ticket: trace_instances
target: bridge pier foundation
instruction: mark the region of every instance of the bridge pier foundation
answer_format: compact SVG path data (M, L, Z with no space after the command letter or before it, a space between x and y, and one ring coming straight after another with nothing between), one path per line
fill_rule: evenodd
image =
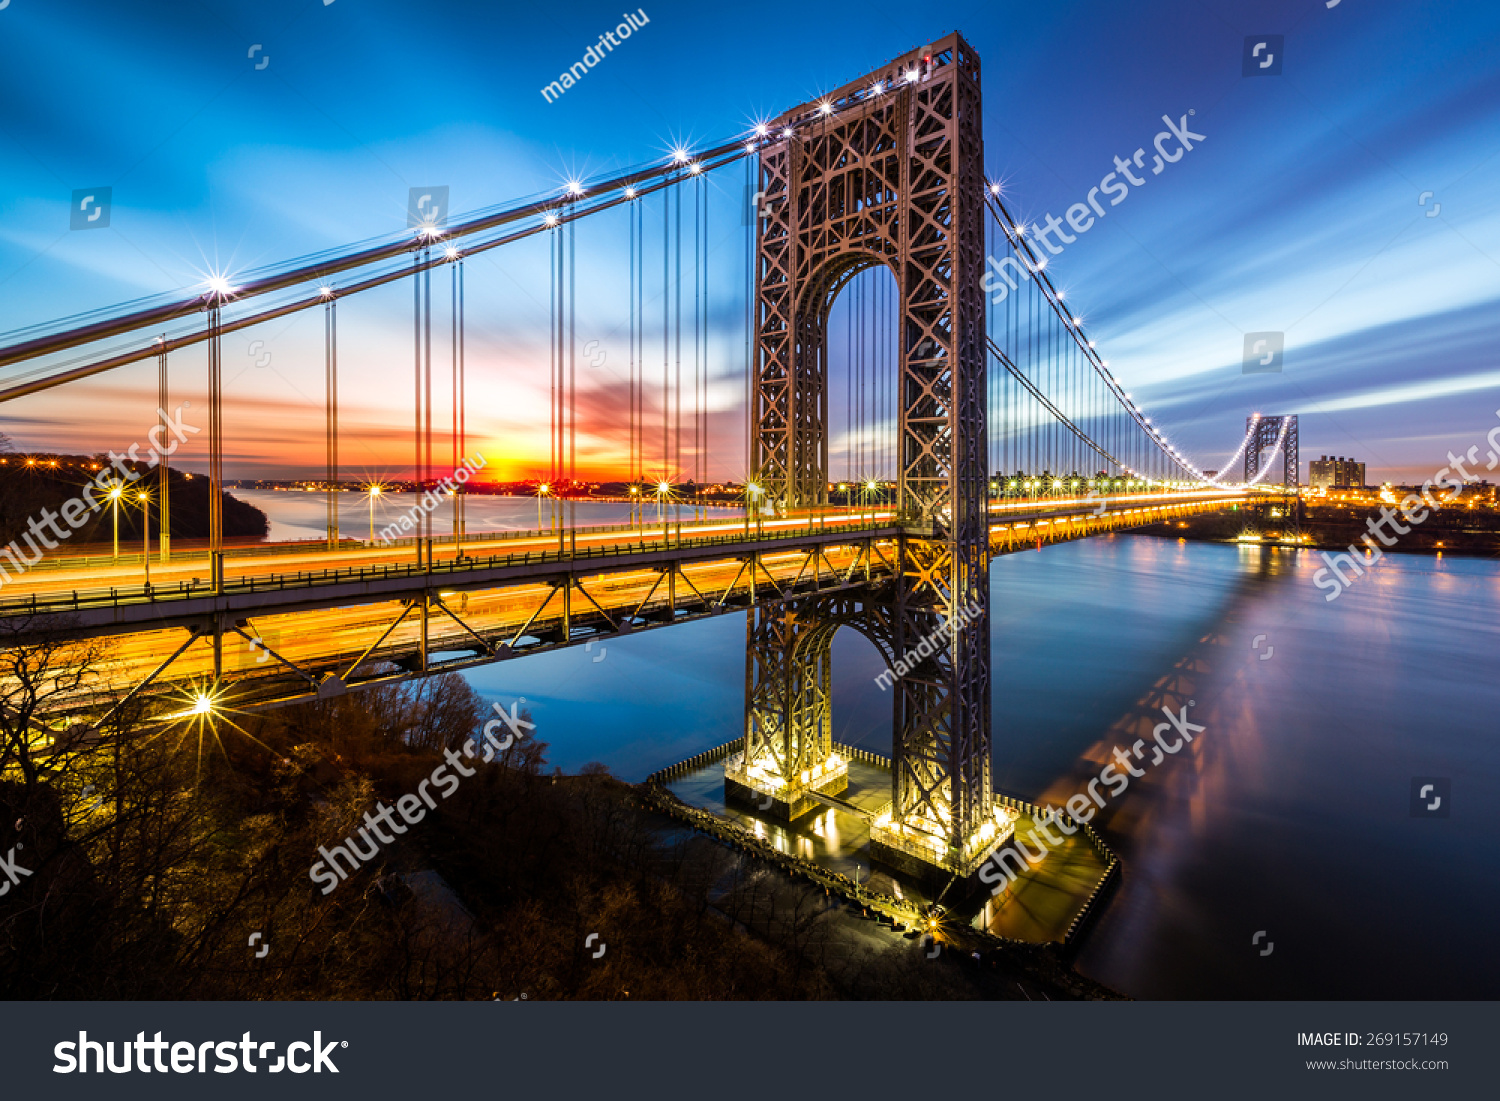
M745 748L725 762L726 802L732 801L788 822L821 806L809 793L839 794L848 787L847 763L831 749L831 632L813 610L781 602L754 606L747 615Z

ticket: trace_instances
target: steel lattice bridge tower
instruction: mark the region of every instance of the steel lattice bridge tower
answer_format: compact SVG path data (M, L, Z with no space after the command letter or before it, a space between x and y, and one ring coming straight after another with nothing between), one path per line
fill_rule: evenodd
M916 874L968 878L1009 834L1012 818L991 789L990 556L1225 508L1250 497L1267 443L1286 452L1287 485L1297 483L1296 417L1252 418L1244 440L1247 486L1222 488L1186 459L1133 400L1048 276L1045 262L983 174L979 57L954 33L729 141L530 200L230 278L215 274L200 294L169 296L29 328L0 339L1 405L143 363L156 367L160 436L173 405L171 372L207 368L209 407L202 418L210 532L203 548L148 538L168 520L168 464L87 464L100 495L81 515L141 500L147 535L136 557L57 544L38 526L0 551L0 628L4 645L111 638L111 679L56 699L56 713L38 717L38 738L105 738L127 708L155 722L212 724L229 715L478 666L715 614L747 616L744 733L725 770L727 795L789 820L838 799L849 765L831 750L832 636L846 625L870 639L891 669L877 682L892 695L891 802L870 818L874 856ZM375 536L373 484L368 540L340 528L338 307L343 299L411 282L411 490L442 498L445 474L469 454L465 381L466 258L532 238L547 244L553 450L539 468L536 531L477 534L466 529L465 489L452 487L450 535L425 506L409 534ZM224 540L225 343L306 310L322 313L324 375L327 539L269 547L233 547ZM628 274L608 282L629 297L628 366L629 524L590 527L566 521L553 487L588 484L579 456L577 282L580 228L607 223L611 210L629 222ZM745 516L668 519L674 488L709 480L709 178L736 164L756 200L746 226L746 399ZM894 355L869 418L849 381L844 435L879 440L880 470L862 470L863 500L833 496L830 320L835 300L867 273L888 272ZM683 323L690 305L691 434L683 428ZM647 255L658 238L662 293L647 295ZM451 371L451 432L433 413Z
M1283 483L1289 492L1296 494L1299 484L1300 464L1297 415L1260 415L1247 418L1246 429L1248 444L1245 449L1244 464L1244 481L1250 485L1261 480L1263 452L1270 448L1273 454L1264 461L1268 464L1274 460L1276 451L1280 451L1283 458Z
M899 352L896 514L907 530L898 541L896 576L881 609L896 654L915 653L924 638L944 640L895 686L892 806L876 821L872 838L892 863L910 863L913 856L966 876L989 854L1002 831L991 791L985 309L979 282L985 267L980 59L956 33L770 122L771 133L794 133L761 151L758 188L763 214L757 241L756 340L751 470L777 509L824 505L828 498L828 320L836 294L861 270L879 265L891 270L897 288ZM768 795L790 817L815 805L807 793L841 791L846 772L831 755L829 631L819 629L824 611L762 606L748 623L746 735L726 783L754 799ZM895 88L890 96L866 98L872 85Z
M1298 415L1260 415L1247 418L1244 463L1244 480L1247 485L1271 484L1267 478L1280 451L1282 461L1281 494L1277 497L1260 501L1250 507L1262 528L1280 532L1280 538L1295 544L1302 541L1303 505L1299 494L1300 469ZM1271 452L1269 456L1263 454L1268 448Z

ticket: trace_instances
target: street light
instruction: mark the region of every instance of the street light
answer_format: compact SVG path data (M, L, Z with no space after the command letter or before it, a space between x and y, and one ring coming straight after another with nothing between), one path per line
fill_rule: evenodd
M747 480L745 487L745 522L747 535L752 514L759 532L762 523L760 506L757 500L764 491L756 482Z
M143 491L138 493L138 499L143 509L143 560L145 575L145 584L148 588L150 583L149 570L149 510L150 498L148 493Z
M368 487L369 517L369 537L368 542L373 544L374 540L374 511L376 498L380 496L382 492L382 487L377 484L373 484Z
M118 512L120 499L123 493L123 488L119 485L115 485L110 491L109 496L112 505L113 517L113 560L117 565L119 558L119 526L118 522L119 516Z
M538 530L540 533L542 526L542 498L549 493L551 488L549 483L539 483L537 496L538 508Z
M672 489L671 483L665 479L656 483L655 494L658 504L658 518L663 524L663 539L667 540L668 536L666 525L667 524L665 502L669 499Z

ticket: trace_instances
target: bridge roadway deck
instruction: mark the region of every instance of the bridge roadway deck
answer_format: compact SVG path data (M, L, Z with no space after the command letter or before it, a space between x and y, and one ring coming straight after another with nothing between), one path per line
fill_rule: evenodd
M117 698L146 679L172 653L198 634L152 687L153 693L214 679L214 633L223 634L219 670L244 706L264 706L314 697L323 678L336 673L335 688L471 667L527 652L739 610L759 600L882 584L892 578L899 535L924 535L920 529L898 526L889 512L867 509L754 521L719 519L663 525L474 539L432 548L430 562L417 562L417 545L248 552L226 558L223 592L210 592L207 556L176 555L166 569L153 565L151 589L140 583L140 565L58 564L15 579L0 592L0 627L9 646L48 636L110 638L104 674L92 700ZM992 551L999 553L1223 508L1245 497L1221 493L1143 496L1112 501L1100 515L1096 502L992 502ZM424 661L420 620L423 605L429 607Z

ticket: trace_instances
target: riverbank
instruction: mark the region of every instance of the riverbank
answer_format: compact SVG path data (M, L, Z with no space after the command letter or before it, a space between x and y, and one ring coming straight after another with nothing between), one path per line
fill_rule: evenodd
M1421 524L1401 524L1411 529L1403 535L1386 527L1387 537L1395 535L1395 543L1381 549L1388 552L1415 554L1449 554L1490 557L1500 554L1500 512L1456 504L1430 513ZM1265 542L1292 542L1282 535L1282 519L1260 519L1253 513L1242 510L1198 515L1183 520L1139 529L1140 534L1170 537L1202 542L1240 543L1257 534L1265 534ZM1299 528L1304 538L1296 545L1313 550L1344 551L1368 537L1379 545L1379 536L1371 534L1370 524L1382 521L1379 508L1316 505L1307 507Z

